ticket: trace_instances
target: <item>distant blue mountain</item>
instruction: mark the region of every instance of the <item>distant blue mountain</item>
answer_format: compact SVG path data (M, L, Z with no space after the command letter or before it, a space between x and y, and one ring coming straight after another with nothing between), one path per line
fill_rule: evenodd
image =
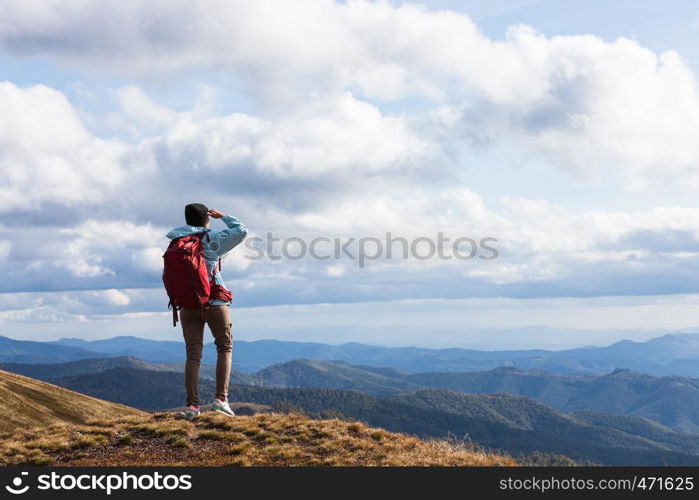
M679 375L699 377L699 334L675 333L642 342L625 340L605 347L590 347L554 351L539 349L533 350L485 351L453 348L449 349L433 349L414 347L387 347L353 343L339 345L271 340L250 341L234 341L234 368L242 372L254 372L268 366L301 358L336 362L369 367L388 367L410 373L483 371L505 366L567 374L574 373L604 374L620 368L656 375ZM21 341L0 337L0 362L31 363L49 363L91 358L129 356L156 363L183 362L185 357L183 341L162 341L123 336L104 340L88 341L70 338L51 342L37 342ZM210 343L204 346L203 363L211 364L216 361L215 347Z
M491 394L506 393L532 398L548 406L567 413L592 410L629 417L641 417L658 423L676 432L699 434L699 379L679 376L655 376L619 369L604 375L574 374L556 374L548 372L505 367L479 372L450 372L409 374L392 369L353 366L343 363L303 359L272 365L254 373L232 372L231 381L240 385L270 388L306 388L347 390L358 391L374 397L388 397L429 388L469 394ZM139 386L137 390L124 385L120 378L108 383L102 374L108 371L113 374L123 374L125 369L146 372L177 372L173 376L182 383L183 363L148 363L133 357L116 357L47 364L0 363L0 369L28 376L71 388L66 380L89 388L88 395L113 383L127 392L135 392L144 397L145 388ZM215 366L203 364L200 374L202 383L209 383L214 378ZM156 385L144 400L152 404L159 400L158 390Z
M147 339L133 336L120 336L107 339L90 341L74 338L63 338L50 344L61 346L69 346L99 352L114 357L136 357L146 361L155 362L169 362L184 361L185 357L183 341L163 341ZM211 355L209 348L205 354Z
M0 362L23 363L52 363L73 361L77 360L95 358L106 358L111 356L110 354L97 351L90 351L88 342L84 348L70 345L56 344L47 342L27 341L22 341L0 336Z
M149 363L133 357L104 357L96 359L87 359L58 363L22 363L0 362L0 369L48 382L61 377L83 375L91 375L115 368L126 367L145 370L183 372L183 363L169 363L163 364ZM212 372L214 367L208 365L204 365L202 372ZM206 376L210 373L201 373L200 375Z

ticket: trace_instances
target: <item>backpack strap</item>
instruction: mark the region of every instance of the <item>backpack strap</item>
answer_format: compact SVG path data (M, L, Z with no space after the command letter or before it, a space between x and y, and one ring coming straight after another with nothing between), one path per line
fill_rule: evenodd
M178 320L179 320L178 315L178 311L179 307L175 306L172 302L172 298L168 303L168 309L172 309L173 317L173 327L176 327Z

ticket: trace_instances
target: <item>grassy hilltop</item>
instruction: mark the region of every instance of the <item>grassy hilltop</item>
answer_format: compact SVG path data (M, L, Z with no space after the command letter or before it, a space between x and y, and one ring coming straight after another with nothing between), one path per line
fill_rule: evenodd
M512 458L485 453L472 446L441 440L423 441L413 437L338 419L311 419L301 415L266 413L231 418L208 411L190 422L177 417L175 412L148 413L81 394L23 376L0 371L0 397L3 402L3 420L0 426L0 465L67 465L96 466L233 465L298 466L315 465L400 466L423 465L517 465Z
M517 465L512 458L485 453L470 447L441 440L425 441L403 434L393 433L359 423L336 420L315 420L293 414L267 414L230 418L214 412L207 412L190 422L176 417L174 413L162 413L135 415L108 421L97 420L80 425L54 424L48 427L18 430L0 435L0 465L34 464L39 465L112 466L165 466L174 465L241 466L252 465L275 466L480 466Z
M48 425L56 423L83 423L90 419L111 418L132 415L140 415L144 413L131 407L102 400L20 375L0 370L0 402L2 402L2 417L0 421L0 432L10 431L14 429Z

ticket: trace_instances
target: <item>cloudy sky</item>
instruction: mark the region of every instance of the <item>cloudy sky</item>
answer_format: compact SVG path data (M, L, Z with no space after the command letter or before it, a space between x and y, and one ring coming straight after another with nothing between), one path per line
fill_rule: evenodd
M124 335L180 339L169 322L160 276L166 231L182 223L183 204L197 201L239 217L255 236L358 238L391 235L408 239L447 237L497 238L498 259L375 259L361 269L352 259L249 259L249 249L239 247L223 261L224 276L235 295L234 328L237 339L277 338L335 343L355 341L393 345L461 346L481 348L552 347L603 344L622 338L645 339L663 332L697 326L699 306L699 6L693 1L438 0L433 2L161 0L142 2L62 0L5 0L0 25L0 335L26 339L95 338Z

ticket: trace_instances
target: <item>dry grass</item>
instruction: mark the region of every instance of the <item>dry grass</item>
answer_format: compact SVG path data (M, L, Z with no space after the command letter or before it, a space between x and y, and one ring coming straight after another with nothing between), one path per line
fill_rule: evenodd
M121 405L97 399L27 377L0 370L0 400L3 406L3 417L0 421L0 432L5 432L37 426L45 426L63 422L76 423L83 423L90 419L111 418L130 415L142 415L143 412Z
M108 421L95 421L80 425L55 424L42 429L18 430L0 435L0 465L32 464L108 466L121 465L157 465L270 466L442 466L478 466L517 465L513 458L485 453L467 444L443 441L422 441L416 438L366 426L360 423L335 420L312 420L299 415L269 414L230 418L209 411L191 422L176 418L172 413L141 414Z

